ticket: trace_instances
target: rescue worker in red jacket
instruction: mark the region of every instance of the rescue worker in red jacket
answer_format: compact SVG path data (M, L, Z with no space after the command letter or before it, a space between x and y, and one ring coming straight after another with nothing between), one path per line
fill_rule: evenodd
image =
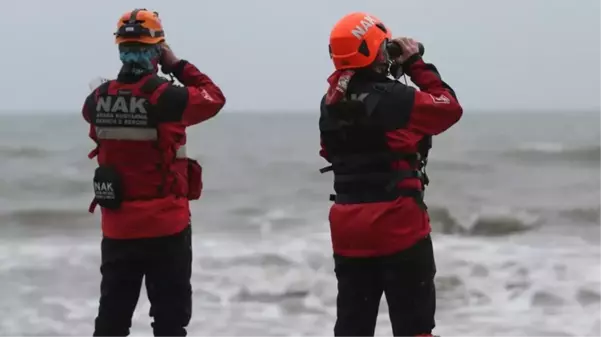
M434 277L436 270L430 233L431 229L423 195L424 186L428 183L424 170L432 137L445 131L457 122L463 113L453 90L442 80L435 66L422 61L417 42L409 38L392 39L390 30L377 18L365 13L352 13L342 18L333 29L330 36L330 54L336 69L328 80L330 86L321 103L320 129L321 147L320 155L330 163L322 172L333 171L335 195L330 196L333 203L329 216L335 264L335 273L338 281L337 320L334 329L335 336L373 336L381 297L385 293L394 336L430 336L434 327L435 301ZM402 84L397 80L404 71L421 90ZM392 56L394 49L400 50L400 55Z
M101 247L101 291L98 315L95 321L94 336L127 336L130 331L132 317L140 294L143 278L151 306L152 325L155 336L184 336L191 317L192 303L191 271L192 253L189 200L199 199L202 190L201 165L186 156L186 128L198 124L215 116L225 104L225 97L217 85L190 62L178 59L165 43L163 27L157 13L143 9L136 9L121 16L115 36L123 66L116 79L102 84L88 96L83 107L83 116L90 125L89 135L98 145L89 158L97 157L98 165L94 177L95 198L90 208L91 213L97 205L101 206L103 237ZM177 86L157 75L159 64L163 73L175 76L184 86Z

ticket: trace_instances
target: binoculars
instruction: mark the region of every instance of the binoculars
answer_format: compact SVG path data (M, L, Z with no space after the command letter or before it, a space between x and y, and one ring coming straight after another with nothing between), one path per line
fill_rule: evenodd
M388 54L391 59L395 59L401 56L402 56L403 51L400 45L396 42L387 42L386 47ZM423 45L424 44L418 43L419 53L422 57L424 55L425 49Z

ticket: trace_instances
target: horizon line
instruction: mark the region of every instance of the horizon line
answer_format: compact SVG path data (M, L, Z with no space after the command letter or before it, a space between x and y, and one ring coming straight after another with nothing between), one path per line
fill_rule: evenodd
M601 113L601 107L596 108L580 109L575 110L553 109L536 109L526 108L504 109L464 109L464 112L477 112L477 114L505 114L528 113L528 114L541 113L551 114L564 113L576 114L581 113ZM271 109L265 110L251 109L247 110L237 109L225 109L218 114L226 113L227 114L296 114L313 114L312 109L300 110ZM48 114L55 115L67 115L75 113L80 113L80 111L74 110L73 111L58 109L47 109L49 110L37 109L33 110L29 109L13 109L9 110L0 110L0 116L11 116L23 114L34 115ZM317 109L315 109L315 113L318 113Z

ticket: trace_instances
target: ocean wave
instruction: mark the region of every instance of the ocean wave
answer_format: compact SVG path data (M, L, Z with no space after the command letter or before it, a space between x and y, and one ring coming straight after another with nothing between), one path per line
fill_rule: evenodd
M601 218L601 210L600 206L595 208L579 208L568 210L560 211L559 214L563 217L578 222L590 224L599 225Z
M511 210L500 209L483 211L473 215L465 221L460 221L455 217L451 213L448 209L441 207L430 207L429 212L432 224L433 230L445 234L450 234L476 236L499 236L510 235L531 230L541 225L541 217L524 212L515 212Z
M466 216L458 216L445 207L435 206L430 206L428 210L434 232L451 235L478 236L490 237L511 235L528 231L538 228L545 222L560 218L567 219L577 223L588 225L592 224L598 225L601 218L601 208L579 208L557 211L543 211L531 212L500 208L483 210ZM63 229L78 226L84 228L90 228L81 224L93 224L96 220L85 208L79 209L44 208L40 209L21 209L11 210L0 215L0 223L30 228L46 228ZM257 210L249 211L245 210L238 214L248 217L249 223L260 225L262 231L271 232L273 228L286 227L289 219L293 219L289 225L298 225L298 219L292 215L278 217L275 211L268 212L262 216L256 216ZM269 265L284 266L295 265L294 261L280 258L271 254L256 255L250 260L244 258L236 257L229 260L223 260L219 262L229 265L251 265L264 266Z
M440 266L436 279L440 324L451 335L488 335L501 331L506 335L549 335L558 335L565 330L574 335L584 335L589 330L598 331L593 325L599 313L598 271L593 263L596 259L578 243L573 246L530 245L512 240L493 240L448 236L436 238L437 262ZM194 243L195 265L192 279L195 297L193 310L200 318L190 328L190 335L248 335L248 326L256 327L252 335L325 335L335 321L336 299L336 283L328 238L316 240L311 237L281 238L259 242L240 241L229 238L212 239L204 235ZM98 257L97 236L86 240L64 240L65 244L58 244L53 240L11 240L0 247L0 266L11 264L10 272L1 273L0 280L7 284L5 293L0 290L0 309L10 313L0 323L0 329L11 335L46 335L85 334L97 311ZM150 308L147 299L142 297L134 321L134 331L141 334L151 334L144 314ZM329 267L317 270L311 267L309 261L317 257ZM387 305L382 301L380 320L387 316ZM538 333L539 322L552 322L543 326L547 333ZM380 335L386 335L390 325L380 325ZM479 325L481 321L493 322L489 325ZM20 305L24 310L9 311Z
M500 208L485 209L467 216L459 217L448 208L433 205L428 207L428 212L434 232L451 235L478 236L489 237L511 235L532 230L539 227L546 218L531 212ZM257 227L262 235L281 233L281 229L285 229L288 234L290 230L301 230L312 221L307 221L307 214L302 214L289 210L278 209L262 210L255 208L235 208L231 213L245 218L248 224L253 226L248 228L256 231ZM241 259L237 257L230 260L223 260L219 262L231 265L290 265L295 263L289 260L282 260L270 254L254 255L251 260ZM232 224L240 231L238 221ZM557 218L557 212L549 214ZM322 216L321 212L314 216Z
M23 146L25 147L14 146L10 146L2 145L0 148L0 156L5 159L24 158L36 158L34 159L45 157L51 155L51 151L46 148L33 147Z
M46 209L27 209L23 210L16 210L0 215L0 222L4 224L15 224L20 226L43 227L61 228L78 226L83 222L90 222L92 219L91 215L85 210L80 211L76 210Z
M532 161L565 161L576 162L599 163L601 159L601 146L595 145L576 147L567 146L561 143L543 142L538 143L526 143L514 149L505 152L505 155L521 160Z
M310 290L287 290L280 293L273 293L262 291L258 291L254 292L243 286L238 293L234 296L232 300L239 302L250 302L273 303L278 303L284 300L291 299L303 299L310 295Z
M528 143L524 143L517 148L522 151L531 152L557 153L564 151L565 147L561 143L545 142L532 142Z
M256 253L256 254L236 256L230 258L210 259L206 259L205 262L213 268L224 268L230 266L243 266L266 267L291 267L299 265L287 257L279 254L269 253Z
M41 194L53 194L60 193L60 196L66 195L70 196L79 195L90 195L92 188L92 183L74 176L74 174L67 171L61 174L64 175L71 175L67 177L62 177L58 174L44 176L42 175L36 175L29 179L23 178L14 182L15 187L22 191L29 192L33 192Z
M590 289L586 287L582 286L578 290L576 297L578 303L585 307L592 305L598 305L601 301L601 295L598 289Z
M470 162L460 161L442 160L438 159L432 161L427 164L429 169L445 171L462 172L489 172L492 170L492 166L487 164Z

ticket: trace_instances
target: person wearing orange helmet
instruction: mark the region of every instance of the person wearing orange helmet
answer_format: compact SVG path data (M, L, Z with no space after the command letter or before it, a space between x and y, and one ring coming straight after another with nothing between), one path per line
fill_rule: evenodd
M83 117L89 124L89 136L97 145L88 157L97 159L98 164L93 181L95 197L90 207L92 213L97 205L101 207L101 224L103 236L101 246L101 290L98 314L95 321L94 336L125 336L129 334L133 316L144 278L151 307L152 325L155 336L184 336L191 317L192 303L191 271L192 267L191 221L189 201L199 199L202 191L202 168L198 162L186 156L186 128L198 124L215 116L224 106L225 98L219 87L206 75L190 62L177 58L165 42L165 34L158 13L143 9L136 9L121 15L115 35L123 65L117 77L100 85L86 98L82 111ZM184 86L175 85L157 74L159 67L163 73L175 76Z
M441 78L435 66L422 61L423 46L411 38L393 38L389 29L375 16L365 13L350 13L337 22L330 34L329 52L336 70L328 79L329 89L322 99L319 124L321 145L320 155L331 164L320 172L334 171L334 194L330 198L333 203L329 216L336 275L338 284L337 315L334 331L335 336L374 336L381 296L385 294L389 309L394 336L430 336L435 325L435 293L434 276L436 272L429 219L423 193L428 180L425 170L432 136L440 134L456 123L462 115L462 109L453 90ZM407 74L420 90L403 84L397 80L402 73Z

